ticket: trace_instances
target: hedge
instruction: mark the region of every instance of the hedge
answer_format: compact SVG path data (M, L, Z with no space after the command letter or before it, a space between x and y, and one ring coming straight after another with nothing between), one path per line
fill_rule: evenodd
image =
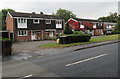
M77 34L71 34L69 35L57 37L60 39L60 44L66 44L80 42L88 42L91 38L91 36L87 34L81 34L83 35Z

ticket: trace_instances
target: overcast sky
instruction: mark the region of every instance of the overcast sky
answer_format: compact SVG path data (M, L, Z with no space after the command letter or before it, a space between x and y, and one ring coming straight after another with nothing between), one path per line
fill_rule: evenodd
M2 2L0 4L0 9L9 8L16 10L14 11L23 12L34 12L38 13L42 11L43 13L47 14L51 14L56 12L59 8L66 9L72 11L75 15L76 13L77 17L82 18L97 19L99 17L105 16L109 15L110 12L118 12L118 4L119 0L81 0L83 1L77 0L19 0L21 1L15 0L1 0Z

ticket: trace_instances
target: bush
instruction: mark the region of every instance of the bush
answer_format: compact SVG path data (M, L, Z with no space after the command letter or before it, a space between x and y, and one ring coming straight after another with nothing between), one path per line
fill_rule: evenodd
M68 23L67 23L65 27L64 34L73 34L73 31L69 28Z
M88 42L91 38L92 37L88 34L81 34L83 35L77 34L70 34L65 36L61 36L59 37L60 41L60 44L66 44L80 42Z
M75 31L74 34L83 34L83 32L79 31Z
M10 40L12 39L6 38L0 38L0 40Z
M120 31L116 30L111 33L115 34L120 34Z

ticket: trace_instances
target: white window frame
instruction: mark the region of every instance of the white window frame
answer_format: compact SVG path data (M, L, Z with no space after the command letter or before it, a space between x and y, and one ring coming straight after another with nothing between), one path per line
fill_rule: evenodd
M60 20L56 20L56 24L62 24L62 21Z
M39 19L33 19L33 23L38 24L39 24L40 20L39 22ZM35 22L35 20L38 20L38 22Z
M28 33L27 30L19 30L17 34L19 36L27 36ZM22 33L23 31L23 35ZM26 33L25 34L25 32L26 32Z
M45 22L47 24L51 24L51 21L50 19L46 19ZM46 21L50 21L49 23Z
M49 33L49 37L53 37L54 36L53 31L50 31Z
M18 18L17 21L19 23L27 23L27 19L23 18Z

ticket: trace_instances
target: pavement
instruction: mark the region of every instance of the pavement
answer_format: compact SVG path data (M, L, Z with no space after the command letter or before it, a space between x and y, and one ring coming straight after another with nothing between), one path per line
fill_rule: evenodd
M26 51L22 51L22 53L16 54L14 54L8 57L3 58L4 63L6 61L19 61L28 59L40 56L41 57L50 55L54 55L63 53L75 51L85 49L99 46L106 45L119 42L120 40L115 40L111 41L101 42L90 44L81 45L68 47L58 48L43 49L30 50Z

